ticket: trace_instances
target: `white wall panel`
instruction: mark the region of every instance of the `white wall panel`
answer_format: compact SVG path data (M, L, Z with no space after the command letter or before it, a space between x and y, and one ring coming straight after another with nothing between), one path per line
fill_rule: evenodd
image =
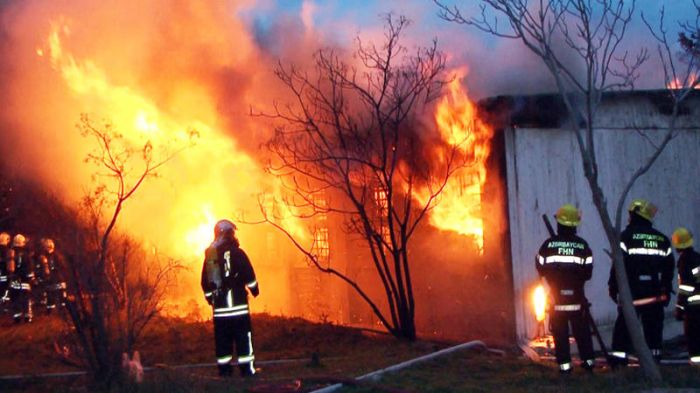
M586 287L588 298L592 302L594 318L601 324L612 323L617 313L615 305L608 297L607 283L611 261L603 251L608 245L585 178L575 138L570 131L556 129L508 128L505 132L508 199L517 333L518 337L531 337L536 330L530 297L532 289L538 280L534 260L538 248L548 235L541 218L541 214L549 214L554 226L553 214L562 203L573 203L582 210L583 219L578 233L591 244L594 255L594 275ZM685 226L700 234L700 118L696 100L691 114L683 117L681 124L685 127L666 149L653 168L636 183L624 204L623 225L627 222L626 206L634 198L648 198L660 208L654 226L669 236L676 226ZM597 151L600 172L600 183L607 196L609 212L612 216L624 186L632 174L652 152L653 146L662 136L667 119L656 112L655 106L648 102L628 99L613 103L600 111ZM645 131L630 127L646 127Z

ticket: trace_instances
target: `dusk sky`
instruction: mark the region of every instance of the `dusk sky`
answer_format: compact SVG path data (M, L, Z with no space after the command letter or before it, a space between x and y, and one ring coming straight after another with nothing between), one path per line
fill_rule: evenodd
M448 53L454 67L467 65L470 70L467 80L470 90L478 96L519 92L528 93L540 91L548 76L534 71L540 66L539 60L535 59L516 41L493 37L472 27L446 22L438 17L438 8L432 0L389 0L327 1L297 0L257 2L242 12L242 16L258 35L263 36L268 29L273 29L276 24L297 22L319 33L332 42L346 44L357 35L361 36L381 28L380 15L390 12L407 16L414 22L409 32L422 46L435 36L441 48ZM631 48L639 48L646 45L652 56L646 68L647 75L652 75L637 87L643 88L660 87L657 82L662 76L651 70L658 69L655 47L649 46L652 42L648 31L640 17L642 13L653 22L657 22L663 6L666 12L666 24L673 38L679 21L689 21L689 16L694 18L695 10L692 0L638 0L634 20L628 34L626 41ZM448 4L458 4L465 15L479 13L479 1L444 1ZM522 66L534 73L526 81L522 77ZM498 73L497 79L490 76Z

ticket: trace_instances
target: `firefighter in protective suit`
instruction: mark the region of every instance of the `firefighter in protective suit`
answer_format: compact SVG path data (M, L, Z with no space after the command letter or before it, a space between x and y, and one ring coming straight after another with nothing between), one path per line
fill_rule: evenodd
M242 376L247 377L255 374L251 324L248 302L248 290L255 298L260 293L254 270L245 252L240 248L238 240L235 235L236 227L233 223L227 220L221 220L215 226L214 231L215 239L206 251L201 280L201 285L207 302L213 306L213 313L216 357L220 376L232 376L233 345L235 341L238 365Z
M672 243L679 253L678 266L679 288L675 313L676 319L684 321L684 328L687 341L689 356L691 365L700 366L700 254L693 249L693 238L691 233L685 228L676 228L672 236Z
M6 311L7 304L9 301L9 293L8 268L11 252L10 246L11 236L6 232L2 232L0 235L0 301L2 304L2 308L3 312Z
M41 250L37 257L37 276L41 279L43 295L47 313L50 314L52 310L58 307L64 306L66 295L66 284L63 278L63 264L61 258L55 249L55 244L53 240L49 238L43 238L41 241Z
M651 202L641 199L634 199L629 207L629 223L620 236L623 259L636 312L642 323L645 339L655 359L660 360L662 352L664 309L670 302L674 269L674 259L669 239L651 226L657 209ZM621 307L618 305L618 316L613 330L611 361L612 366L628 364L628 355L632 348ZM609 283L609 293L612 300L619 304L617 280L613 264L610 272Z
M32 259L29 251L26 247L27 239L21 234L16 234L13 239L12 248L10 255L10 261L8 265L8 274L13 317L15 323L32 321L32 300L31 296L32 284L35 280Z
M556 359L561 373L570 373L572 369L569 340L569 322L578 346L583 369L591 371L594 365L594 355L591 335L587 317L588 305L584 290L585 283L591 278L593 265L591 249L585 240L576 235L576 229L580 222L580 212L573 205L565 204L556 211L557 234L543 242L536 259L536 267L539 275L545 279L550 289L550 295L553 300L550 310L550 329L554 339Z

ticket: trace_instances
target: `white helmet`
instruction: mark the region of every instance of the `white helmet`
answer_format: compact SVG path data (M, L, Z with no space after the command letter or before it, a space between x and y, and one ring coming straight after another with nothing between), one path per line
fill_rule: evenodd
M15 247L22 247L26 246L26 243L27 241L24 235L17 233L14 237L12 246Z
M228 220L224 219L217 222L214 228L214 235L216 239L217 239L223 236L233 236L237 228L235 224Z
M45 251L46 251L50 254L54 252L55 250L55 244L53 240L49 238L42 238L41 243Z

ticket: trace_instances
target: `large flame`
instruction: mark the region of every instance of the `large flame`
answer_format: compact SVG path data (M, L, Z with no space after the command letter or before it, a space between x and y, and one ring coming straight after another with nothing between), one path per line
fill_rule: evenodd
M475 104L470 100L461 82L466 70L458 70L458 76L449 83L449 93L438 104L435 114L435 119L443 139L454 146L459 146L461 153L467 156L468 166L458 171L450 178L430 216L430 223L437 228L475 237L478 248L483 252L483 237L484 227L482 205L483 189L487 174L486 161L489 155L493 130L478 118Z
M236 145L236 141L221 131L225 127L208 92L187 80L187 87L168 101L176 108L162 105L138 85L117 82L121 76L110 74L89 58L78 58L63 44L71 35L70 22L60 17L51 24L51 30L45 43L35 51L59 75L72 98L80 103L78 111L90 113L98 123L103 117L110 121L129 143L139 146L148 141L157 146L181 146L195 130L198 137L195 145L182 151L162 169L163 180L152 181L143 186L135 203L131 203L123 215L123 227L133 234L146 239L161 251L194 264L199 262L204 250L212 240L214 223L221 218L232 218L242 211L257 211L258 205L256 193L266 189L277 195L282 187L266 175L257 161ZM278 207L275 215L293 235L304 236L307 230L297 221L290 218L288 213ZM256 235L243 231L243 236L249 238L248 247L265 247ZM189 291L194 298L201 298L198 287L192 286ZM79 150L89 151L91 141L85 140ZM200 271L194 267L195 275ZM267 306L281 307L277 304Z
M541 322L544 321L545 317L547 302L547 297L546 292L543 285L539 284L534 290L532 296L533 307L535 315L537 322Z

